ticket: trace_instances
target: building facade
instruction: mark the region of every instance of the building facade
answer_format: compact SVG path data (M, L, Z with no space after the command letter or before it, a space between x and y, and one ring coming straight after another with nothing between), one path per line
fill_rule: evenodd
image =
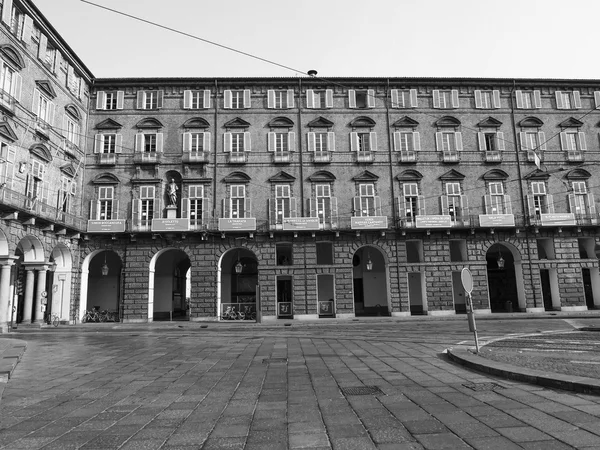
M19 98L13 86L3 82L4 96L15 112L6 111L0 130L4 167L0 250L2 268L0 317L8 323L42 320L44 314L59 314L62 321L78 322L87 309L116 310L124 323L163 320L218 320L241 312L247 319L258 313L262 320L344 318L366 315L447 315L467 312L460 271L467 266L474 276L473 303L478 312L585 310L600 304L597 246L598 215L594 195L598 188L600 80L364 78L171 78L95 79L48 25L30 36L46 36L62 57L53 73L37 48L5 22L2 32L7 44L0 48L5 65L23 75ZM42 97L55 104L55 118L40 121ZM46 23L32 6L33 23ZM37 179L49 184L47 194L38 188Z

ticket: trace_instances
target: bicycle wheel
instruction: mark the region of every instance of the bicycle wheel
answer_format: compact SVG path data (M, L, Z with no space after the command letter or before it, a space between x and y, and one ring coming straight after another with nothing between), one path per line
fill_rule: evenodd
M52 324L54 327L58 327L60 321L58 316L57 315L53 315L52 320Z
M251 312L250 315L250 320L256 320L256 312Z
M88 315L89 314L85 313L81 320L82 323L86 323L89 320Z

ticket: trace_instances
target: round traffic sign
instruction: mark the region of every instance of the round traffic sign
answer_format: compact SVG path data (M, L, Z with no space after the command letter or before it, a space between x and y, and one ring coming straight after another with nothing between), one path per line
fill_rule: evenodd
M473 289L473 282L472 275L469 269L467 268L463 268L461 272L461 279L463 286L464 290L470 295Z

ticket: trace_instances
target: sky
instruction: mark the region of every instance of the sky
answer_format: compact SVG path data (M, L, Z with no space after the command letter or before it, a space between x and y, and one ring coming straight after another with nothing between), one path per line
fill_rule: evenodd
M277 63L285 68L230 51L210 44L125 17L78 0L32 0L96 77L302 77L310 70L317 70L320 77L443 77L600 79L600 66L596 48L599 34L600 0L580 0L571 4L557 0L298 0L223 0L219 1L189 0L88 0L94 3L145 19Z

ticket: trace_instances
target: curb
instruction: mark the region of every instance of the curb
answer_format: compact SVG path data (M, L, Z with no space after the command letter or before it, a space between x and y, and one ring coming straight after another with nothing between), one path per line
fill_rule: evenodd
M576 392L600 395L600 380L586 377L579 377L556 373L550 373L516 366L487 359L475 354L473 348L462 346L461 347L447 348L446 353L450 360L458 364L477 371L496 376L512 380L534 384L546 387Z
M8 339L0 341L0 383L6 383L10 378L15 368L25 352L27 345L25 341L14 339Z

